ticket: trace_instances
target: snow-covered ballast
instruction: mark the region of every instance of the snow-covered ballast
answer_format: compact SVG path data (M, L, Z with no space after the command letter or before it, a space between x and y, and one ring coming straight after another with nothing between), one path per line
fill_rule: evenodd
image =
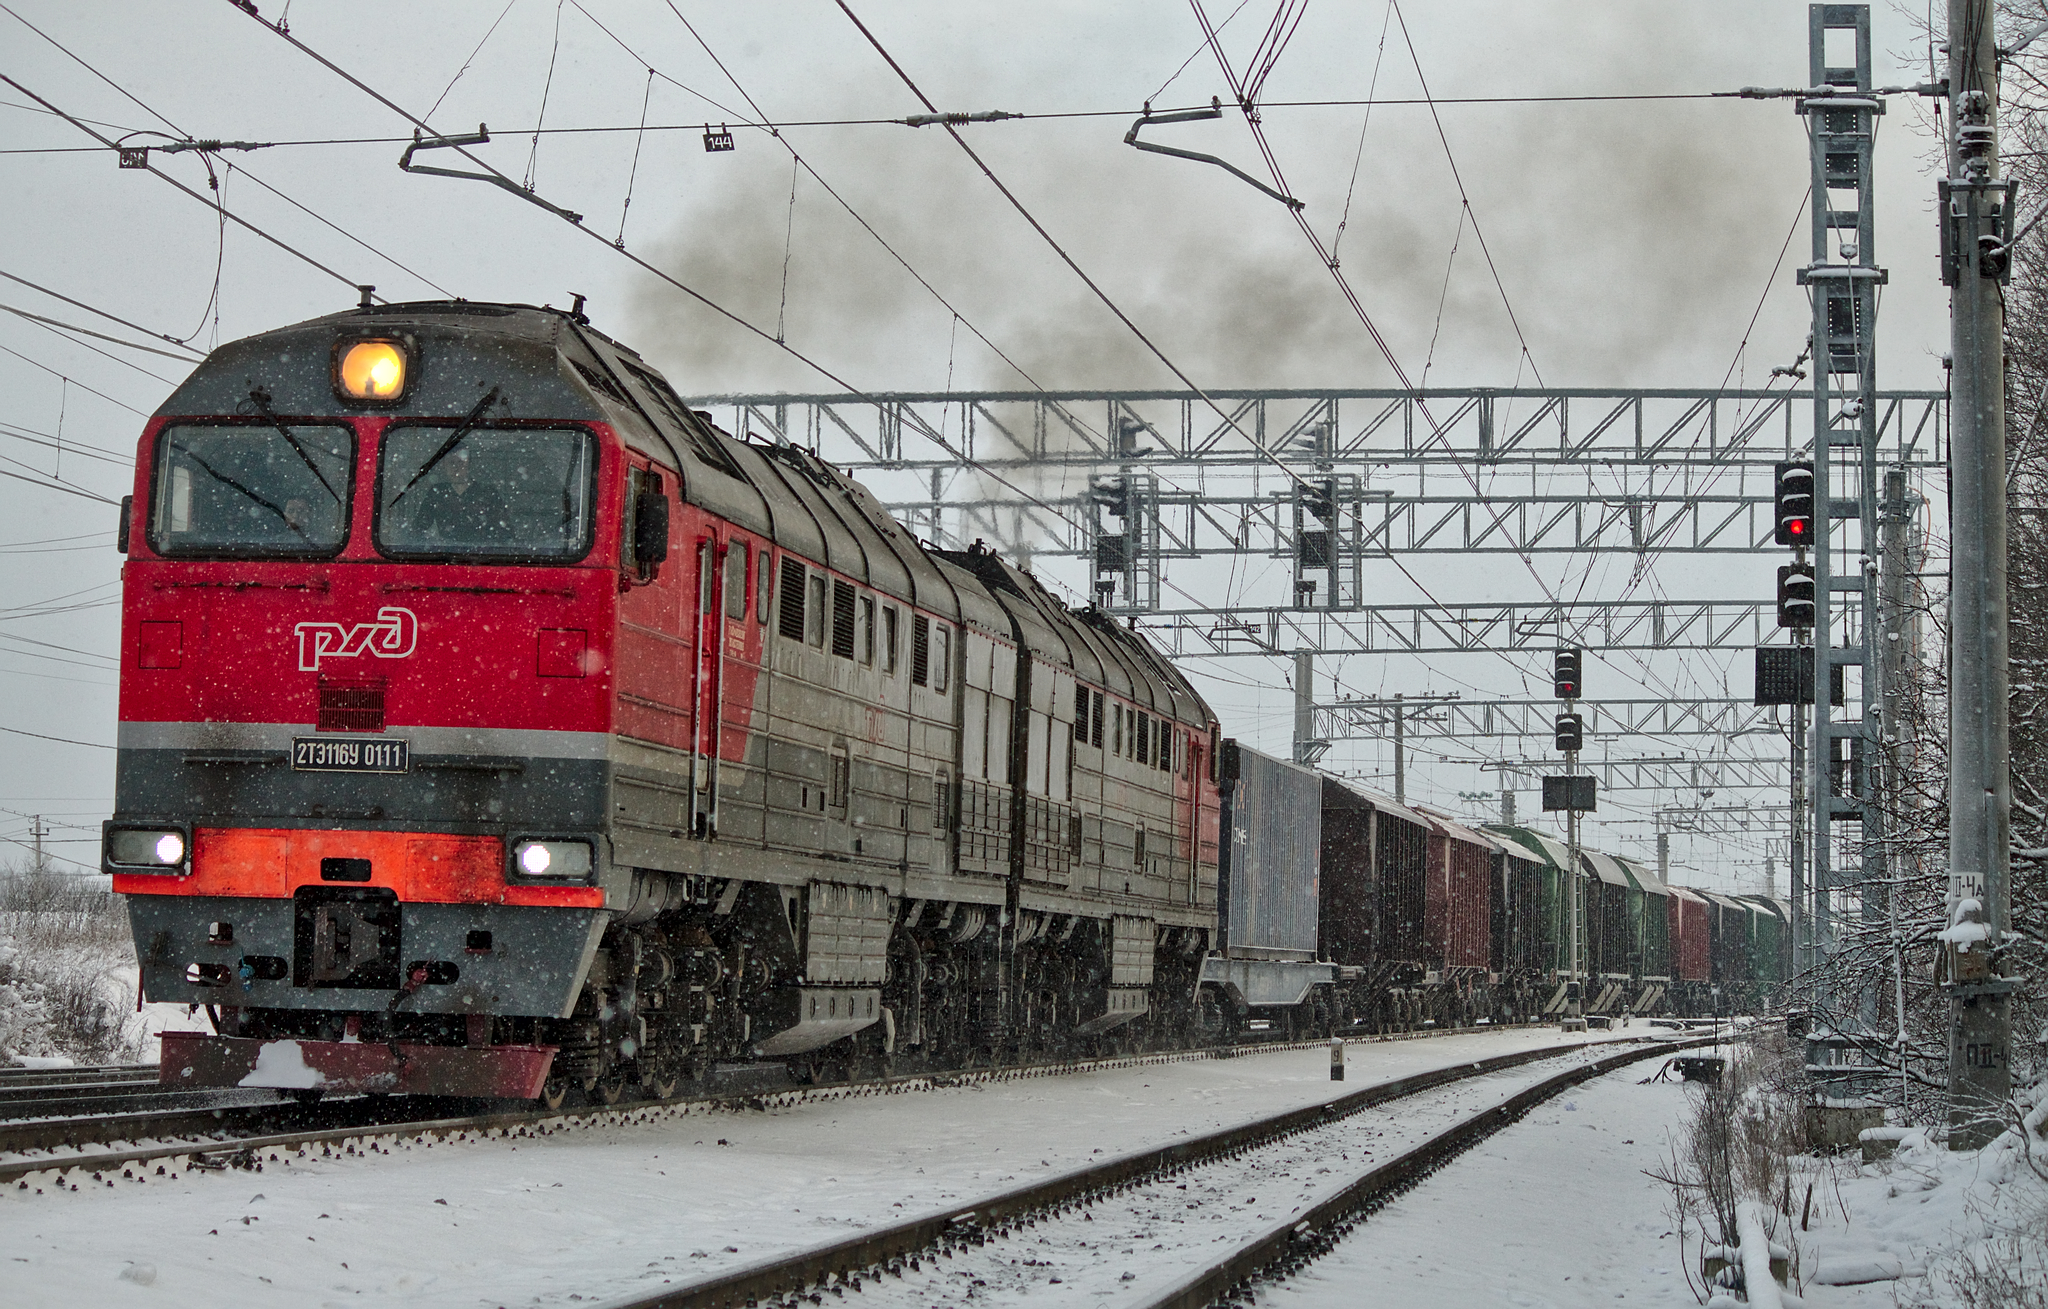
M1269 756L1231 740L1223 743L1218 948L1204 958L1199 981L1241 1014L1250 1009L1301 1006L1338 980L1340 969L1335 963L1318 960L1322 778L1312 770Z

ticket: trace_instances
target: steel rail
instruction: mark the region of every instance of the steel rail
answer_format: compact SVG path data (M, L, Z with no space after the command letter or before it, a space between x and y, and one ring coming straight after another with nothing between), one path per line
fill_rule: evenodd
M1198 1060L1325 1047L1326 1041L1259 1041L1240 1045L915 1074L900 1077L814 1086L729 1091L699 1096L546 1109L528 1108L426 1118L403 1116L410 1104L404 1099L355 1098L304 1105L286 1103L0 1122L0 1182L15 1181L37 1172L101 1171L180 1156L236 1158L251 1151L372 1136L506 1130L567 1121L735 1105L776 1108L814 1101ZM1347 1036L1347 1043L1375 1043L1455 1034L1450 1030ZM327 1115L330 1121L277 1130L279 1117ZM333 1122L334 1117L353 1113L394 1115L355 1122ZM76 1154L36 1153L75 1150Z
M1637 1049L1606 1057L1550 1077L1473 1116L1356 1179L1338 1193L1283 1222L1152 1299L1137 1302L1131 1309L1200 1309L1241 1295L1252 1283L1285 1277L1332 1250L1374 1211L1494 1133L1520 1119L1539 1104L1579 1084L1672 1049L1708 1044L1719 1037L1664 1043L1661 1049Z
M90 1078L110 1079L133 1076L154 1079L158 1076L158 1066L154 1064L107 1064L52 1067L0 1067L0 1089L32 1085L49 1085Z
M821 1291L859 1290L865 1280L916 1268L925 1255L941 1256L962 1245L981 1245L1016 1228L1130 1188L1156 1181L1194 1166L1241 1153L1336 1122L1380 1105L1455 1082L1585 1050L1583 1042L1488 1058L1415 1074L1249 1123L1125 1155L990 1197L967 1208L943 1211L864 1232L831 1245L804 1250L690 1284L612 1304L611 1309L740 1309L795 1297L816 1300ZM1653 1048L1630 1052L1629 1059L1647 1058L1664 1051L1729 1039L1721 1035L1684 1041L1632 1038L1628 1041L1655 1040Z

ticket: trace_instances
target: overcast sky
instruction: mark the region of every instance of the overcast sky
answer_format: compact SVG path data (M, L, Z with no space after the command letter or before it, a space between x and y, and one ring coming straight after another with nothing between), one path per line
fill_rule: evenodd
M0 72L111 138L316 142L210 156L229 210L341 275L337 279L216 214L0 86L6 272L201 348L350 306L358 282L391 299L459 297L562 304L581 291L596 326L645 352L685 394L834 388L799 361L686 299L608 247L623 244L864 390L1023 386L1016 371L955 325L954 310L1045 387L1171 387L1175 380L1092 296L941 131L892 125L789 126L787 141L954 309L941 305L809 175L767 133L744 129L747 96L776 123L900 117L923 109L837 7L819 0L739 6L653 0L488 0L458 5L302 2L286 14L293 34L441 131L491 130L479 153L556 204L579 211L600 242L496 188L398 171L406 122L222 0L171 5L4 0ZM1800 351L1809 311L1791 270L1807 260L1805 224L1771 276L1808 184L1805 138L1788 102L1656 101L1293 107L1281 102L1415 98L1473 97L1691 93L1806 82L1806 5L1777 0L1603 2L1313 3L1263 85L1266 131L1311 224L1338 256L1409 375L1436 385L1694 386L1757 384ZM867 3L853 8L941 109L1079 115L963 128L1001 179L1168 356L1204 386L1387 386L1392 375L1281 206L1215 168L1131 151L1121 138L1139 104L1194 105L1230 94L1186 4ZM0 805L92 826L110 801L119 564L109 506L8 477L0 494L0 726L86 744L0 735ZM190 366L0 314L0 469L118 499L142 422ZM1881 385L1936 388L1947 339L1946 298L1936 276L1929 143L1918 105L1899 97L1879 134L1878 258L1893 271L1880 318ZM1283 668L1238 660L1204 683L1230 731L1284 754L1292 708ZM1358 660L1333 672L1357 692L1524 691L1502 662ZM1661 562L1655 583L1672 596L1769 595L1772 559ZM1926 81L1927 51L1907 14L1877 6L1879 84ZM1436 592L1448 601L1515 598L1498 558L1427 565ZM1482 776L1421 753L1411 758L1410 795L1472 813ZM1241 116L1157 131L1258 170ZM1747 656L1672 656L1649 685L1720 685ZM133 339L136 334L7 281L0 304ZM1760 869L1682 841L1691 880L1754 889ZM1226 50L1243 67L1272 13L1271 0L1251 0L1222 31ZM155 152L153 163L206 193L206 160ZM1332 765L1373 773L1387 760L1371 743L1339 748ZM1595 567L1593 595L1617 593L1633 561ZM1652 798L1615 796L1602 818L1639 819ZM706 154L703 126L735 126L734 152ZM1647 853L1648 825L1610 828L1612 843ZM92 860L89 833L71 830L58 850ZM0 833L20 837L27 821L0 812Z

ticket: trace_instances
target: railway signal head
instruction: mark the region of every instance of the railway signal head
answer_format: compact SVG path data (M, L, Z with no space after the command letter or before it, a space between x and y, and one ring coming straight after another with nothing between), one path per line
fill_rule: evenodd
M1582 651L1576 648L1560 648L1554 652L1553 673L1554 697L1563 700L1575 700L1581 696L1581 675Z
M1804 564L1780 566L1777 571L1777 602L1778 624L1781 628L1809 629L1814 626L1816 613L1816 585L1814 567Z
M1778 544L1805 547L1814 536L1815 488L1814 466L1809 462L1788 462L1776 464L1774 486L1775 540Z
M1568 753L1579 751L1583 745L1583 720L1581 715L1574 713L1566 713L1557 715L1555 722L1555 744L1558 751Z

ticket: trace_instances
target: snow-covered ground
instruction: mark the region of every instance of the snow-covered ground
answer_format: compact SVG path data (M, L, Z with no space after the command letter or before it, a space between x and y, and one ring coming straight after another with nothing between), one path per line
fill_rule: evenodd
M1348 1081L1332 1084L1322 1050L1282 1052L814 1103L770 1111L656 1112L652 1122L569 1128L551 1135L427 1145L387 1140L388 1153L268 1162L262 1174L190 1172L60 1190L48 1173L0 1193L0 1305L286 1306L397 1303L422 1306L553 1305L617 1297L837 1239L865 1225L953 1207L1101 1157L1323 1101L1372 1082L1532 1047L1587 1040L1544 1030L1507 1030L1351 1046Z
M1686 1287L1667 1187L1643 1174L1666 1165L1669 1135L1677 1131L1689 1107L1687 1091L1679 1083L1638 1083L1658 1065L1646 1062L1585 1084L1534 1109L1525 1119L1489 1138L1357 1228L1339 1248L1277 1288L1261 1290L1259 1304L1280 1309L1353 1309L1381 1305L1418 1309L1470 1309L1475 1306L1679 1306L1699 1303Z
M1692 1091L1680 1084L1641 1083L1649 1063L1593 1081L1544 1106L1479 1146L1358 1228L1338 1250L1259 1299L1268 1309L1463 1309L1480 1304L1557 1309L1575 1306L1694 1306L1702 1299L1698 1228L1691 1228L1681 1257L1670 1188L1647 1174L1670 1172L1670 1136L1689 1113ZM1953 1154L1915 1134L1892 1160L1864 1166L1856 1154L1806 1162L1816 1180L1810 1208L1802 1188L1793 1195L1794 1218L1773 1235L1797 1251L1796 1289L1809 1309L1895 1309L1898 1305L2017 1307L2018 1298L1965 1298L1951 1277L1970 1257L1985 1256L2008 1267L2023 1257L2038 1288L2048 1245L2048 1184L2030 1170L2014 1136L1981 1152ZM2002 1230L2014 1234L1987 1248Z

